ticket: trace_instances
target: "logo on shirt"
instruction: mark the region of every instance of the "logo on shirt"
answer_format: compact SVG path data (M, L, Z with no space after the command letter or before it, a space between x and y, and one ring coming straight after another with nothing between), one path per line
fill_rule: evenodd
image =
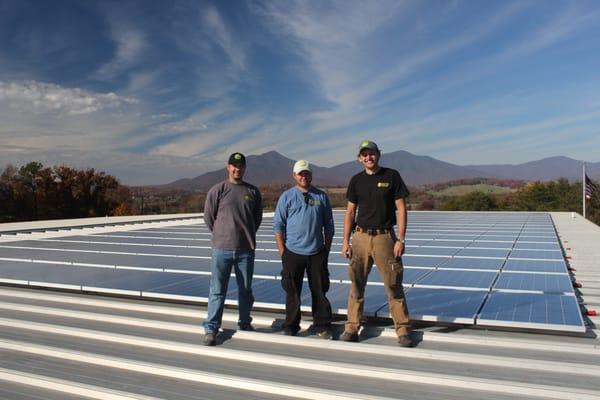
M378 188L388 188L390 185L390 183L388 182L378 182L377 185Z

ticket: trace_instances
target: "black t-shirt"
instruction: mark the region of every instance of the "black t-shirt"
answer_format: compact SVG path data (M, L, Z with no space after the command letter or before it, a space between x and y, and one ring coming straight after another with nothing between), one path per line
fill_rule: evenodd
M353 176L351 179L347 189L347 200L357 205L358 208L356 222L361 228L376 229L390 228L396 224L396 212L395 201L401 198L405 198L409 195L409 191L397 170L381 167L376 174L369 175L364 171Z

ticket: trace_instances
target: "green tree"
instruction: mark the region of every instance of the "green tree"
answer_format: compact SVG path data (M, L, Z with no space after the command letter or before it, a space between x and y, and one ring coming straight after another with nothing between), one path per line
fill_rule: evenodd
M456 196L444 202L442 209L448 211L492 211L498 209L498 205L494 197L489 194L479 191L474 191L461 196Z

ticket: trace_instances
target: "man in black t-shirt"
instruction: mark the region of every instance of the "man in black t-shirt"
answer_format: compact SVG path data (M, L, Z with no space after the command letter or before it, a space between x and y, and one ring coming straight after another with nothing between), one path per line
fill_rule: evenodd
M399 173L395 170L379 166L380 152L376 144L371 141L363 141L359 148L358 161L364 166L364 171L353 176L349 183L346 196L348 200L344 223L342 254L350 260L349 269L351 284L348 300L348 317L341 340L354 342L358 341L358 333L363 312L365 287L374 261L384 282L390 311L398 338L398 343L404 347L411 347L413 343L410 337L410 323L402 284L403 266L400 258L404 251L407 216L405 200L409 192ZM349 237L354 230L351 246ZM393 229L397 223L397 233Z

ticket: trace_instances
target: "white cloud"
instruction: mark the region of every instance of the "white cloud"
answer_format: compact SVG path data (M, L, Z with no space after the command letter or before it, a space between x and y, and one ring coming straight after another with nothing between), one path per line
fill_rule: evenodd
M45 112L52 111L69 115L90 114L108 108L117 108L129 104L137 103L136 99L120 96L114 93L94 93L77 88L65 88L55 84L32 81L7 83L0 81L0 103L5 103L10 108L18 112Z
M11 148L16 152L37 154L37 152L45 152L49 154L58 149L66 150L77 149L91 153L109 152L124 147L134 145L139 138L131 134L148 123L140 114L140 105L138 100L113 93L97 93L77 88L67 88L57 85L33 81L23 82L0 83L0 149Z

